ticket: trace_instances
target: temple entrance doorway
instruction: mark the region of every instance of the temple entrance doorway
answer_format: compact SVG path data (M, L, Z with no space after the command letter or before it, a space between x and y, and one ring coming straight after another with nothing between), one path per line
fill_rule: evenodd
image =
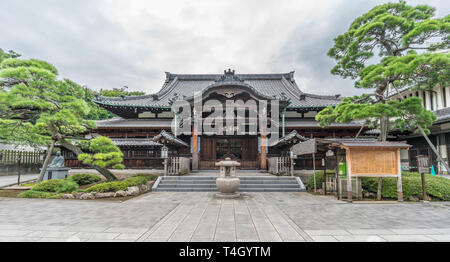
M241 163L240 169L247 170L254 170L259 169L258 140L256 136L242 136L244 137L234 136L229 137L221 136L215 136L213 137L201 137L200 155L199 168L205 170L218 169L215 165L216 162L223 160L226 158L230 158Z

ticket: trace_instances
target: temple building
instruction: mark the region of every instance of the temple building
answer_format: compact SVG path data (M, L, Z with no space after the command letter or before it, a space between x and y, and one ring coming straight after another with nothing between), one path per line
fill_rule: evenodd
M190 159L192 170L205 170L216 169L215 163L228 157L240 161L240 169L255 170L268 170L268 157L286 155L285 144L306 138L345 138L354 137L364 129L359 123L341 124L333 124L326 128L320 127L315 119L316 114L328 106L336 106L342 99L340 95L318 95L302 92L294 79L294 72L275 74L236 74L230 69L221 74L178 74L166 73L166 78L159 92L143 96L113 98L97 96L95 103L118 116L117 117L97 122L97 129L93 135L103 135L111 138L124 152L124 163L127 168L161 168L162 148L168 148L168 156L182 156ZM232 112L236 118L232 120L236 125L230 125L228 114L219 126L225 129L224 133L207 135L199 130L194 117L186 117L178 111L173 112L172 106L180 100L191 106L189 116L198 116L201 122L208 121L219 109L203 110L211 100L218 101L222 104L224 112L228 101L235 102ZM259 125L251 126L260 121L261 115L254 112L264 112L268 118L268 125L272 130L276 129L279 133L279 138L269 143L268 138ZM296 169L313 169L312 156L296 160ZM241 109L245 116L241 126L245 130L244 134L236 132L239 128L237 113ZM195 111L196 96L201 98L203 111L199 114ZM69 165L73 167L80 166L77 161L67 156ZM262 109L261 103L247 103L251 100L258 101L267 101L267 108ZM278 110L272 110L271 100L277 100ZM180 132L188 127L190 132ZM249 132L254 129L258 132ZM211 126L217 126L216 122Z
M437 120L429 129L430 131L429 138L441 156L448 165L450 158L450 87L441 87L437 86L429 90L414 90L411 88L405 88L401 90L391 90L391 94L390 99L402 100L411 97L417 97L422 99L423 107L432 112L437 116ZM442 174L446 174L448 173L442 164L437 161L436 155L426 141L424 137L420 134L409 131L391 131L391 137L396 140L403 140L414 147L408 151L408 161L403 163L402 164L403 170L413 171L417 171L417 162L416 157L419 155L427 155L431 164L435 167L435 172Z

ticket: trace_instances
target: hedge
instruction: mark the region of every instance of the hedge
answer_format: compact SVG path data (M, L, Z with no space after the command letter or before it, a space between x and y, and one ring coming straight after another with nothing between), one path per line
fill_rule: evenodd
M434 200L441 201L450 201L450 179L427 174L425 177L427 194ZM403 196L405 200L411 200L422 199L422 194L421 177L419 173L409 172L402 172L402 178ZM382 189L382 197L388 199L397 199L397 178L383 178ZM378 183L378 178L361 178L363 192L377 193ZM316 171L316 188L321 190L323 181L323 171ZM312 175L305 185L309 191L314 189L314 179ZM335 174L335 170L328 170L326 174Z
M106 192L115 192L121 190L125 191L129 188L127 187L138 186L144 184L151 180L151 176L143 175L138 175L131 177L121 181L106 182L92 186L86 189L86 192L97 192L101 193Z
M77 183L79 186L92 184L100 181L101 179L101 178L95 175L89 174L75 174L77 175L70 176L68 179L73 181Z
M78 189L78 184L73 181L67 179L61 180L63 179L55 179L53 180L49 180L43 181L33 187L32 190L35 191L45 192L60 193L71 192Z
M316 189L321 189L324 181L324 173L322 169L321 171L317 171L315 172L316 182ZM311 175L308 180L305 186L308 190L313 190L314 188L314 175ZM327 176L335 175L336 171L334 170L327 170Z
M434 200L443 201L450 201L450 179L427 174L425 175L426 189L427 194ZM422 185L420 173L403 172L402 177L403 197L407 200L422 199ZM397 199L397 178L383 178L382 189L382 198ZM374 193L377 193L378 182L378 178L362 178L362 183L363 191Z
M54 199L58 199L63 197L61 196L65 195L63 193L45 192L32 190L28 190L19 194L17 197L20 198L37 198Z
M143 176L150 178L149 179L149 181L153 181L157 180L158 176L158 175L153 174L149 173L144 173L140 174L137 174L132 177Z

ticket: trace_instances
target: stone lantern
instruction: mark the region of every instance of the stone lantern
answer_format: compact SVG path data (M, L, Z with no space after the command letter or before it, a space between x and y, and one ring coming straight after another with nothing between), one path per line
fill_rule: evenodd
M237 192L240 186L240 179L235 176L237 166L240 166L240 163L236 161L232 161L231 158L226 158L226 159L215 164L215 165L220 167L220 176L216 180L216 185L220 193L215 195L222 198L237 198L241 196Z

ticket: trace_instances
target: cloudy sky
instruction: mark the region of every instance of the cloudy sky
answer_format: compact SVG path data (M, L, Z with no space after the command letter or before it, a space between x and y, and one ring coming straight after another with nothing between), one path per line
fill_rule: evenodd
M271 73L296 71L296 80L303 91L320 94L337 94L348 95L359 94L351 81L342 79L329 73L334 63L326 54L333 44L333 38L347 30L353 19L386 0L223 0L157 1L137 0L0 0L0 48L7 50L13 49L27 58L43 59L53 64L59 69L61 77L68 78L94 89L129 86L130 90L142 90L149 93L157 92L162 85L165 71L176 73L220 73L227 68L235 69L237 73ZM428 4L437 8L437 16L441 17L450 13L450 2L446 0L409 0L410 4Z

